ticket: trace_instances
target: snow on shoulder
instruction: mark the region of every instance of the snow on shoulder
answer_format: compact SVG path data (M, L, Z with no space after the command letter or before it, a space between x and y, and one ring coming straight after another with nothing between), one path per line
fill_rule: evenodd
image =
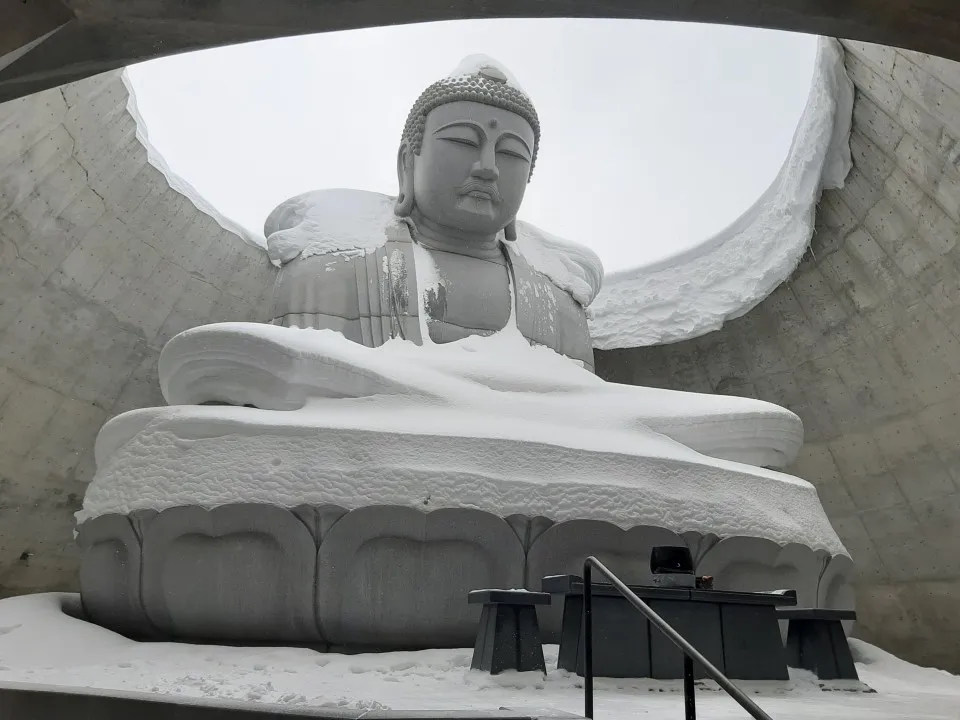
M326 254L356 255L372 252L386 243L388 227L397 225L399 221L393 211L395 199L380 193L348 189L324 189L304 193L284 201L272 211L265 222L264 233L271 262L279 266L298 257Z
M348 189L322 189L301 194L282 203L269 215L264 228L269 256L274 265L280 266L299 257L327 254L351 256L367 254L384 245L390 237L410 237L406 223L394 215L395 198L381 193ZM546 232L529 223L517 221L517 241L512 246L533 268L547 277L584 306L588 305L598 293L603 279L603 268L599 257L586 247Z
M546 232L527 222L517 221L517 250L531 266L549 278L557 285L565 290L584 307L590 305L599 292L603 281L604 271L600 258L589 248Z

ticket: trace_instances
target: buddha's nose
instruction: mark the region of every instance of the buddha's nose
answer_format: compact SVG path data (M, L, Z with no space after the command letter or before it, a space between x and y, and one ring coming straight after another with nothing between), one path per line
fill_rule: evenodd
M483 152L480 158L473 166L470 174L474 177L491 182L496 181L499 177L499 171L496 165L496 158L494 152Z

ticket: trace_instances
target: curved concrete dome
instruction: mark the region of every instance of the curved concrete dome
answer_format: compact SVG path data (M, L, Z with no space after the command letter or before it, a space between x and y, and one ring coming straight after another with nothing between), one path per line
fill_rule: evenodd
M4 8L4 25L0 29L0 102L155 57L216 46L291 35L385 25L457 19L554 17L573 18L631 18L745 25L856 39L921 50L960 60L960 6L953 0L871 0L857 3L816 0L768 0L762 3L739 0L712 0L708 2L668 2L664 0L522 0L451 0L441 3L399 3L394 0L331 0L308 2L302 0L178 2L163 0L34 0L18 3L8 2Z
M823 195L813 247L793 277L751 312L708 336L678 344L597 353L598 369L607 379L692 390L740 393L778 402L802 415L809 440L793 471L817 484L828 513L861 568L857 589L861 634L911 658L960 670L956 602L960 584L960 455L954 435L959 426L960 252L955 246L960 227L960 150L960 66L913 53L848 43L847 69L858 87L852 144L856 166L844 190ZM163 404L155 374L160 346L179 329L218 320L257 320L275 272L264 256L174 188L140 142L122 76L114 72L0 106L0 595L74 587L78 552L73 543L73 516L92 471L92 441L103 420L126 409Z
M174 188L162 169L149 162L121 71L116 71L0 105L0 414L0 595L74 587L78 552L73 541L73 519L93 470L92 443L102 422L122 411L163 403L156 374L159 351L173 334L196 325L223 320L266 321L274 271L264 252L222 226L191 197L189 186L172 177Z
M608 380L678 389L751 396L778 403L798 413L804 421L807 441L791 471L815 484L833 524L857 565L857 634L911 660L960 670L960 452L960 63L886 47L846 42L846 67L857 88L851 144L855 164L844 189L823 193L813 243L794 275L754 310L709 335L676 344L596 352L597 372Z

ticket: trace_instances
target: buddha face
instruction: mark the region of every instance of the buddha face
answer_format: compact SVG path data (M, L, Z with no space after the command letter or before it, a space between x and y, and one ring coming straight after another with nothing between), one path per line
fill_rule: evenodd
M438 106L427 115L421 151L413 160L412 182L415 205L425 217L443 226L466 232L494 235L516 217L528 182L534 145L534 132L528 122L515 113L476 102L457 101Z

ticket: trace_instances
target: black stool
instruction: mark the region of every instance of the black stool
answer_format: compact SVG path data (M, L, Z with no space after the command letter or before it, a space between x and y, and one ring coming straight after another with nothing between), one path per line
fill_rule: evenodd
M476 638L471 668L497 674L505 670L529 671L538 670L545 673L546 669L539 632L536 605L549 605L552 597L546 593L511 590L478 590L468 593L468 603L484 603Z
M859 680L841 620L856 620L856 613L852 610L790 608L777 610L777 618L788 620L787 656L789 666L812 671L821 679L827 680L840 679Z

